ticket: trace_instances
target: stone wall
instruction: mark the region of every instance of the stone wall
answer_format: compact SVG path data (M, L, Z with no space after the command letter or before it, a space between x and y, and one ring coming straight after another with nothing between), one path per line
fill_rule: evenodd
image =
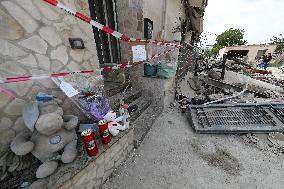
M4 78L8 76L29 75L47 74L57 72L82 70L87 69L93 69L99 67L96 48L92 28L91 26L67 14L61 10L56 9L48 5L41 0L1 0L0 5L0 78ZM49 78L43 80L29 81L9 84L0 86L9 89L15 93L16 99L13 101L4 94L0 93L0 108L1 126L5 123L7 127L11 127L13 123L21 114L22 107L40 91L51 93L62 98L66 97ZM89 15L88 0L62 0L63 3L72 8L83 12ZM84 50L71 50L68 38L70 37L82 38L86 47ZM64 102L64 107L68 108L68 102Z
M85 167L81 169L76 170L76 166L84 164L84 162L78 157L72 165L68 164L62 167L50 178L49 185L48 189L52 189L56 188L63 189L79 189L83 188L92 189L90 188L96 189L101 188L102 185L106 180L121 163L126 159L128 154L132 151L134 147L133 142L133 127L113 139L110 145L106 146L100 145L99 154L95 157L87 162ZM85 153L84 156L88 156Z

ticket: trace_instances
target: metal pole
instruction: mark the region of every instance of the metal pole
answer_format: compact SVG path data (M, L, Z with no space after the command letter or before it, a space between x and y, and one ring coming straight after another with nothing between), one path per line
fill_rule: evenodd
M227 55L228 54L224 54L223 56L222 69L221 76L221 80L224 80L225 76L226 67Z
M194 72L194 76L198 76L198 57L195 53L195 63Z

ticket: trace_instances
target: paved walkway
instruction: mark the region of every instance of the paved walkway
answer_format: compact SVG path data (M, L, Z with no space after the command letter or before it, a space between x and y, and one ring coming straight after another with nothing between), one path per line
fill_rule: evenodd
M284 162L283 156L278 156L266 151L263 152L253 146L246 143L241 137L232 135L199 135L194 132L190 126L186 118L176 110L166 109L155 123L138 150L136 150L126 162L120 167L103 187L105 189L119 188L120 189L179 189L217 189L228 188L232 189L237 188L253 188L276 189L284 188Z

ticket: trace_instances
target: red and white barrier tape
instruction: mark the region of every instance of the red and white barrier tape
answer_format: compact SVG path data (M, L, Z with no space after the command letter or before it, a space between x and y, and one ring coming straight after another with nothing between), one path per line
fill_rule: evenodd
M95 72L96 71L106 71L117 70L122 69L123 70L132 66L131 64L125 63L126 64L121 64L116 66L108 67L92 70L75 71L71 72L65 72L49 74L44 75L32 76L21 76L7 77L6 79L2 80L0 80L0 83L13 83L23 81L33 80L40 79L52 78L59 77L63 77L69 75L82 73L80 74L90 74Z
M96 71L103 71L120 70L118 69L124 70L124 69L132 67L132 66L129 61L128 63L119 64L115 66L111 66L92 70L85 70L81 71L65 72L49 74L34 76L19 76L7 77L6 79L2 80L0 80L0 84L9 83L13 83L18 82L31 80L44 79L58 77L62 77L73 74L80 74L78 73L85 74L90 74L95 72ZM162 53L155 54L148 60L150 61L160 57L177 49L173 48ZM0 92L2 92L1 90Z
M6 89L0 87L0 93L2 93L10 97L10 99L11 97L13 101L14 99L15 101L16 97L13 93Z
M172 46L176 48L180 48L182 46L174 43L163 42L155 40L146 40L131 38L126 35L112 29L97 22L93 20L89 17L79 12L73 10L67 7L63 4L59 2L56 0L42 0L44 1L55 7L59 8L70 14L95 27L100 30L121 40L127 42L144 42L151 43L162 46Z
M152 56L150 60L155 60L153 59L159 58L164 55L169 53L177 49L171 49L169 50L168 50L162 53L160 53L153 55Z

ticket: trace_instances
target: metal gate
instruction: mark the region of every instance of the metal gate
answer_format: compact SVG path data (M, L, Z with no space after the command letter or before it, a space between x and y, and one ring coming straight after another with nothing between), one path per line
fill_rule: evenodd
M100 64L111 63L119 63L121 62L120 53L120 46L119 42L115 37L108 35L94 27L93 26L94 36L95 40L98 54L98 57ZM116 9L116 0L89 0L89 3L91 18L97 21L102 24L107 26L114 30L118 30L117 18Z

